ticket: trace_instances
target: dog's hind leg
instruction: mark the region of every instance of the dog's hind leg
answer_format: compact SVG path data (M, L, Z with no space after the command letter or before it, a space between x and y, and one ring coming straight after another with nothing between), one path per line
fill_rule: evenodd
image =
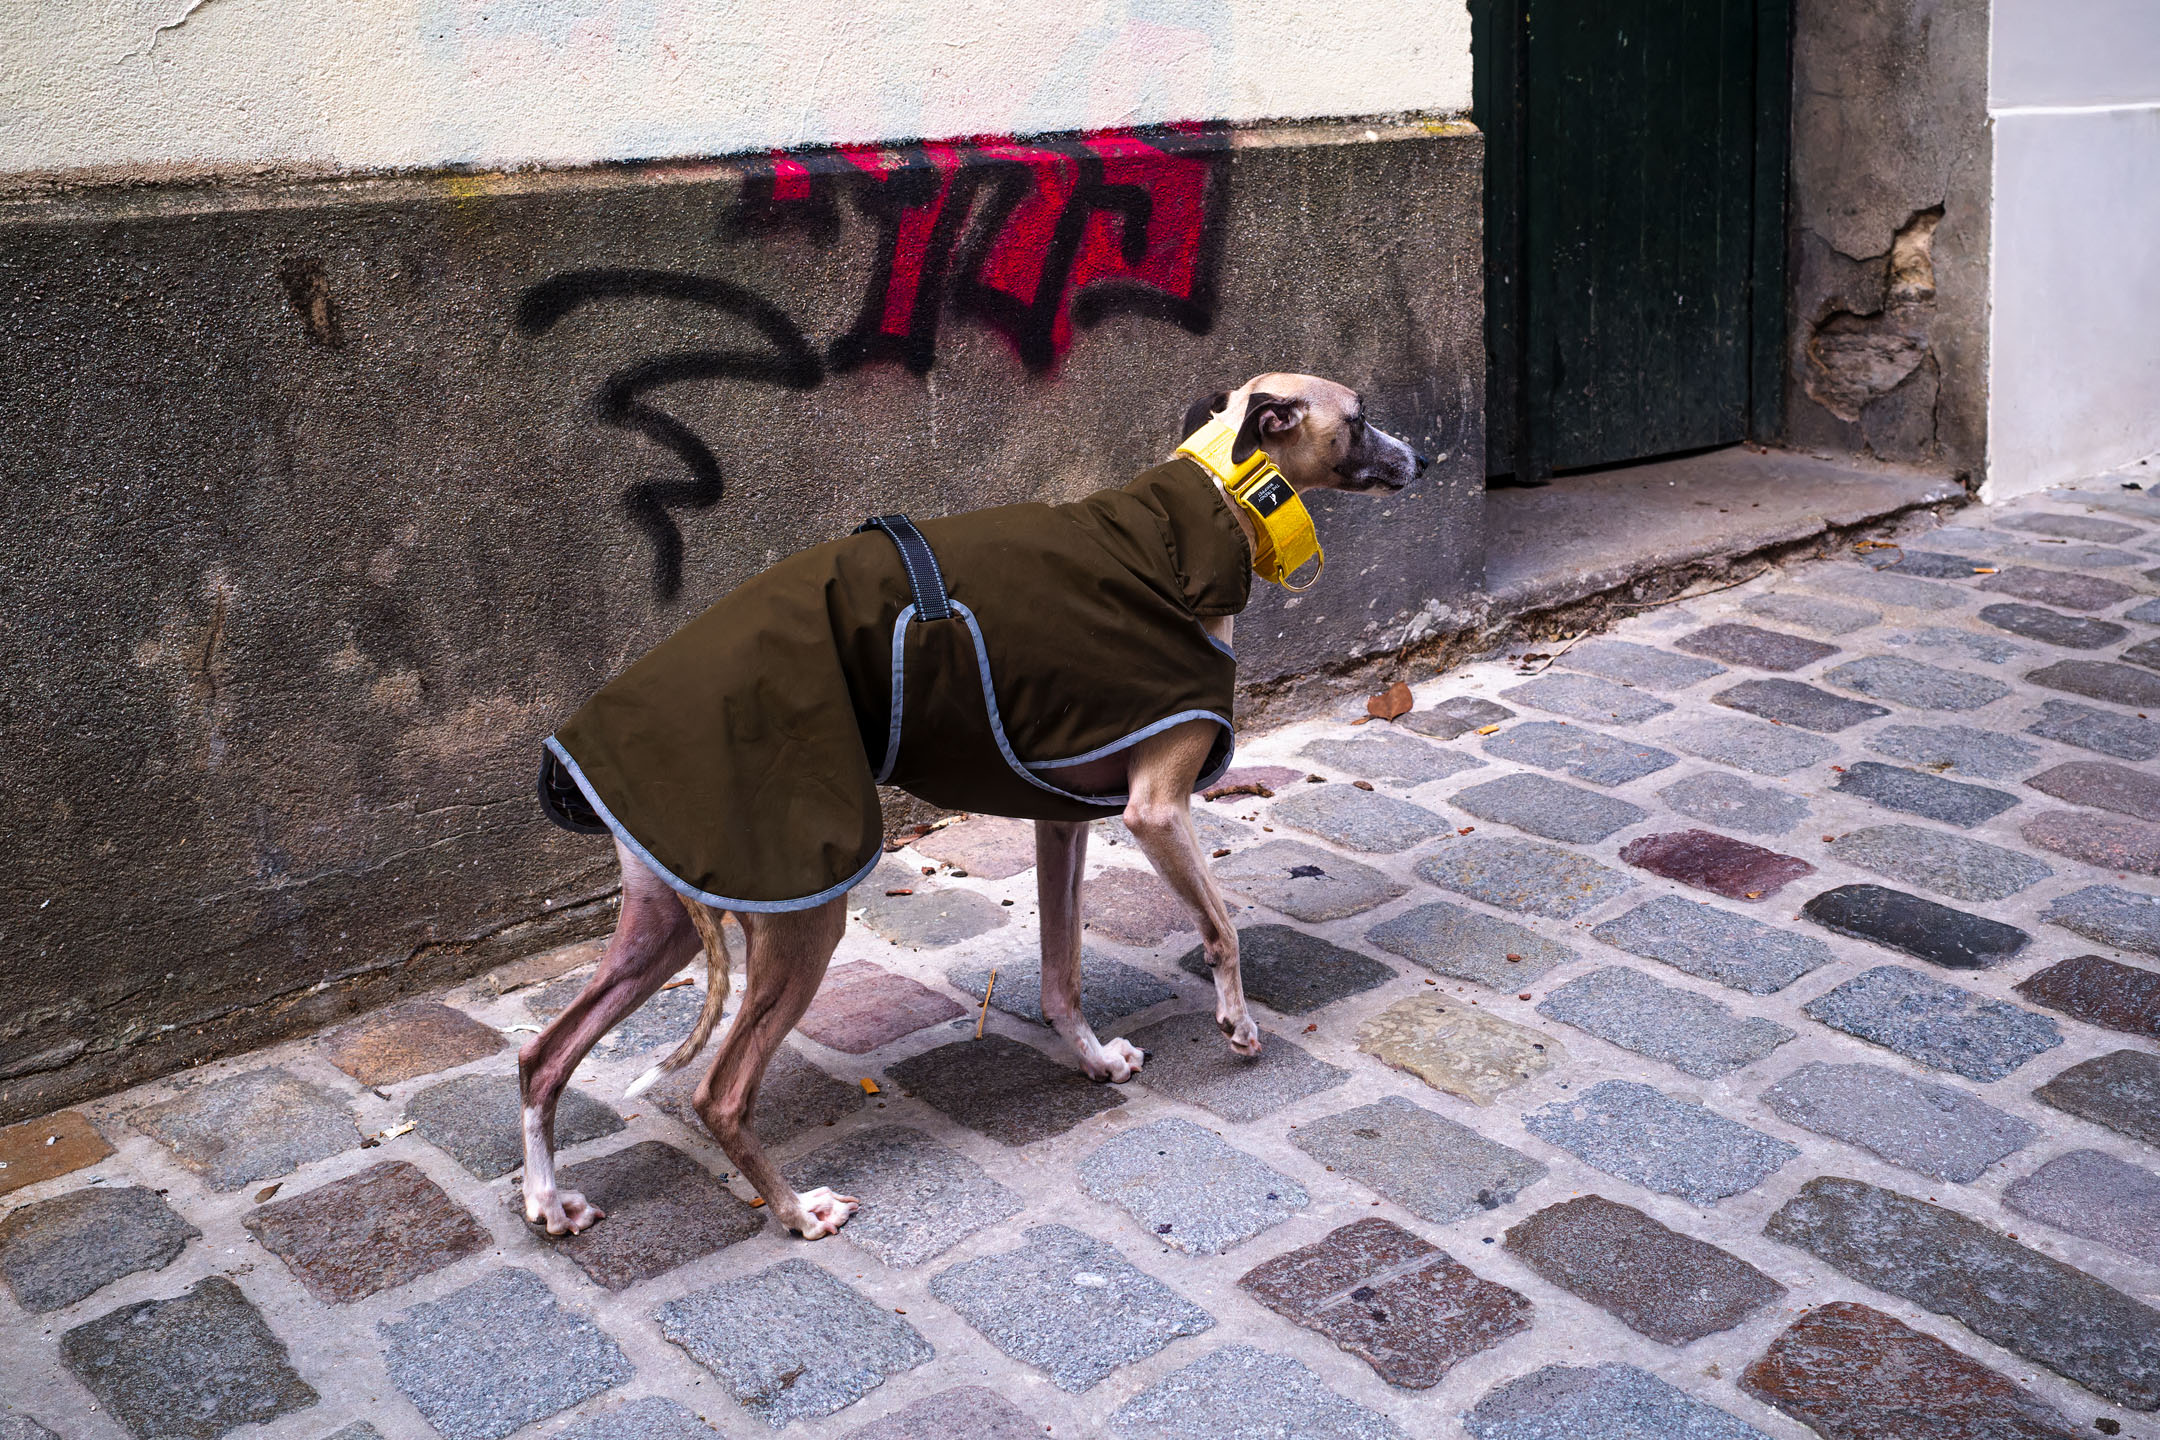
M1122 818L1155 870L1197 916L1203 954L1213 974L1217 995L1217 1023L1238 1053L1254 1057L1262 1050L1258 1028L1248 1012L1240 976L1238 935L1204 858L1190 819L1191 791L1214 742L1217 728L1209 721L1190 721L1136 743L1129 766L1129 800Z
M846 924L844 896L809 910L741 915L748 935L747 979L740 1007L710 1071L695 1097L696 1108L728 1156L785 1226L809 1240L833 1234L853 1215L860 1202L822 1187L798 1195L766 1155L750 1123L760 1083L771 1060L814 999Z
M604 1215L576 1192L559 1192L554 1179L553 1126L557 1103L574 1070L598 1040L658 991L668 978L690 961L698 941L697 932L667 885L618 844L622 873L622 900L618 923L597 973L567 1009L521 1049L519 1057L525 1166L522 1189L527 1220L545 1224L550 1234L580 1233Z
M1041 932L1041 1003L1046 1019L1075 1050L1085 1071L1093 1080L1120 1083L1141 1071L1144 1056L1123 1038L1104 1043L1097 1038L1082 1013L1082 880L1089 829L1085 822L1037 821L1035 826Z
M708 985L701 1013L690 1035L666 1058L644 1072L625 1089L625 1099L641 1095L664 1076L683 1067L701 1052L720 1018L730 991L730 957L722 927L724 913L687 897L678 895L698 934L707 961Z

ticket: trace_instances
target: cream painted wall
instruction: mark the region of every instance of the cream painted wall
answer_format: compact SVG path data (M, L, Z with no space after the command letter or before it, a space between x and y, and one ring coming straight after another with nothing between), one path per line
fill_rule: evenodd
M1986 500L2000 499L2108 471L2160 450L2160 135L2160 7L2149 0L1995 0L1990 68L1990 113L1994 136L1992 296Z
M1465 0L1077 0L1040 7L988 0L110 0L17 0L0 8L0 173L142 168L287 166L374 170L451 164L508 167L720 154L802 145L1106 127L1182 119L1252 120L1468 109L1472 76Z

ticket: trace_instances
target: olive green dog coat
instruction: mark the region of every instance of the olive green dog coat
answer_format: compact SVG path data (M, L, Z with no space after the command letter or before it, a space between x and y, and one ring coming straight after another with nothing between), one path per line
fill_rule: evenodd
M903 534L863 532L795 554L734 590L607 684L545 743L553 758L542 779L544 803L558 764L608 829L679 892L715 907L748 911L804 909L839 896L867 875L883 848L877 784L894 784L939 807L1031 819L1089 820L1122 810L1126 795L1079 796L1058 788L1043 771L1111 754L1183 721L1209 718L1222 728L1199 782L1210 785L1230 763L1234 659L1200 624L1244 608L1252 579L1250 549L1227 502L1203 467L1182 456L1073 504L1017 504L921 522L931 560Z

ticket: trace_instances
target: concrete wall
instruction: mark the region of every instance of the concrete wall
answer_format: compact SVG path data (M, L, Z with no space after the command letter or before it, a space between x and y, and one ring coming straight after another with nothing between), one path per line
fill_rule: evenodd
M0 874L0 1121L322 1022L523 949L604 929L613 867L606 845L547 827L530 795L539 739L606 677L735 582L880 510L933 513L1115 484L1167 453L1189 399L1267 368L1313 369L1363 388L1375 417L1443 459L1399 498L1336 497L1316 508L1333 562L1319 588L1293 605L1269 586L1237 631L1250 686L1415 638L1477 586L1483 462L1478 136L1440 123L1100 137L1090 144L954 147L626 172L118 190L0 205L0 588L10 599L0 658L8 757L0 782L14 859ZM1146 201L1137 229L1089 207ZM1052 249L1061 221L1081 226L1077 252Z
M2160 449L2160 228L2155 225L2153 198L2160 193L2160 8L2133 0L1996 0L1989 100L1995 136L1992 354L1987 497L2003 498L2116 468Z
M1052 6L971 0L335 0L14 0L0 12L0 173L266 166L372 170L443 166L568 165L930 137L1035 133L1201 119L1239 121L1469 109L1469 26L1464 0L1402 0L1382 7L1349 0L1083 0Z
M1988 0L1795 0L1786 439L1794 446L1940 465L1978 477L1987 442L1989 249Z

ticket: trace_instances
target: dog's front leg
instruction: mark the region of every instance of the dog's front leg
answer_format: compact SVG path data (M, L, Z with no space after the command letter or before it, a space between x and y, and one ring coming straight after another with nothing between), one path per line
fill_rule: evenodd
M1216 983L1218 1024L1238 1053L1253 1057L1261 1052L1259 1030L1248 1013L1240 976L1238 935L1205 861L1190 819L1191 792L1214 742L1216 727L1209 721L1191 721L1136 744L1129 769L1129 802L1122 818L1156 871L1197 917L1204 955Z
M1082 1014L1082 881L1089 829L1085 822L1036 821L1038 888L1041 916L1041 1003L1046 1019L1075 1050L1086 1073L1094 1080L1120 1084L1141 1070L1144 1056L1125 1039L1100 1042Z

